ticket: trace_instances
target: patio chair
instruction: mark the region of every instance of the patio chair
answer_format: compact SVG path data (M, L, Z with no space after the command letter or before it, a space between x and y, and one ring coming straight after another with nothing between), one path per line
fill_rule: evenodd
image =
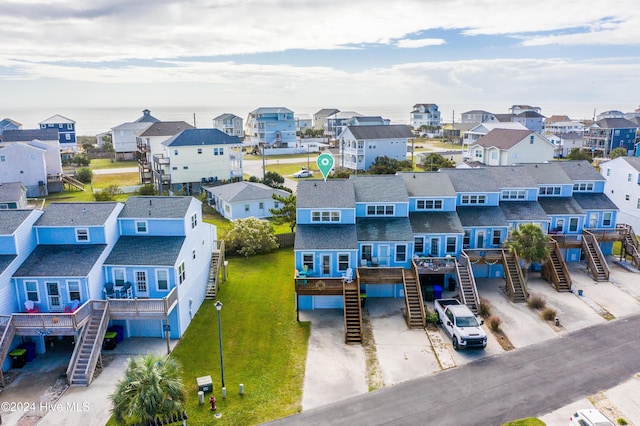
M38 313L40 312L40 308L37 304L36 306L33 301L29 300L27 300L24 305L27 313Z
M131 283L127 282L126 281L120 290L119 289L120 297L120 298L127 299L131 299L132 297L132 287Z
M105 298L109 299L110 298L115 298L116 296L115 292L114 285L113 283L106 283L103 290L105 295Z
M342 275L342 279L343 283L351 283L353 280L353 272L352 268L347 268L347 270Z
M378 259L379 258L374 256L374 257L371 258L371 266L377 267L379 264Z

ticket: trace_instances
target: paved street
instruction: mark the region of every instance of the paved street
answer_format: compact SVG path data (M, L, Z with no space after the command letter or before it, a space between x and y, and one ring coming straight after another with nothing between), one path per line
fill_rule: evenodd
M481 359L451 370L405 382L384 389L306 411L272 423L281 425L431 424L454 425L500 425L507 421L530 416L539 416L604 389L608 389L628 380L640 370L640 357L636 356L640 341L640 314L572 332L561 339L554 339L510 352Z

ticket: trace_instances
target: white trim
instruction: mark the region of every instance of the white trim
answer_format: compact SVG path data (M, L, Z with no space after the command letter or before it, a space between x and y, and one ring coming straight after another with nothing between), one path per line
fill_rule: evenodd
M75 228L75 236L76 242L90 242L90 236L89 229L85 227L81 228ZM86 239L84 239L80 238L81 234L82 233L86 233Z
M78 287L79 301L82 301L82 289L80 280L74 279L72 280L66 280L65 282L68 299L69 303L70 302L72 301L70 287L70 283L77 283Z
M146 220L136 220L134 221L135 233L138 234L148 234L149 231L148 226L148 221ZM140 231L139 226L137 225L142 224L144 225L144 230Z
M39 290L38 280L26 280L23 282L23 286L25 291L25 300L31 300L27 297L29 292L27 288L27 283L34 283L35 285L35 291L37 298L37 300L33 300L34 303L40 303Z
M156 291L161 292L167 292L170 290L169 271L168 269L164 268L162 269L156 269L155 272ZM163 271L166 275L166 282L167 288L162 290L159 286L159 278L158 274Z

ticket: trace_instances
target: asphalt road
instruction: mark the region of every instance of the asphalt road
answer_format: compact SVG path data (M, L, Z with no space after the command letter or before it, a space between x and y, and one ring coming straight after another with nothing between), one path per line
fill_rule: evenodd
M410 381L307 411L273 422L278 425L436 425L500 425L508 421L526 417L537 417L588 396L613 387L627 380L640 371L640 357L638 353L640 346L640 314L574 332L563 337L472 362L461 367Z

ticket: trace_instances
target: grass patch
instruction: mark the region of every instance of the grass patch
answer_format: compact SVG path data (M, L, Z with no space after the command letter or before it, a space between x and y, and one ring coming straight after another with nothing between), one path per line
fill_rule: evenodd
M543 295L536 293L532 293L529 297L527 301L527 306L532 309L539 310L545 308L546 304L546 301Z
M544 320L549 321L554 321L557 315L557 311L555 309L547 307L542 311L541 315Z
M138 167L138 163L136 160L120 161L113 161L108 158L101 158L97 159L91 159L89 167L93 170L100 169L121 168Z
M485 298L480 297L478 309L478 313L482 318L486 319L490 317L491 315L491 306L489 301Z
M198 406L196 376L212 375L218 409L224 415L218 424L258 424L296 413L301 410L302 392L308 339L310 334L310 324L296 321L290 274L284 272L293 270L293 258L291 250L282 249L267 255L254 256L247 259L236 257L229 258L229 279L221 286L218 296L224 306L221 313L224 359L225 381L227 389L227 400L222 400L220 392L221 377L218 340L217 315L213 301L205 300L186 333L172 354L183 365L183 378L187 392L187 410L190 424L209 424L214 421L208 402ZM245 385L245 396L238 395L238 387L241 382Z
M92 184L94 188L105 188L111 185L117 185L121 187L126 186L132 186L140 184L140 180L138 172L134 172L130 173L96 174L93 175Z
M521 419L506 423L501 426L543 426L547 425L542 420L535 418L524 418L526 419Z
M487 324L491 331L496 332L501 331L501 327L502 321L500 317L496 315L491 315L487 320Z

